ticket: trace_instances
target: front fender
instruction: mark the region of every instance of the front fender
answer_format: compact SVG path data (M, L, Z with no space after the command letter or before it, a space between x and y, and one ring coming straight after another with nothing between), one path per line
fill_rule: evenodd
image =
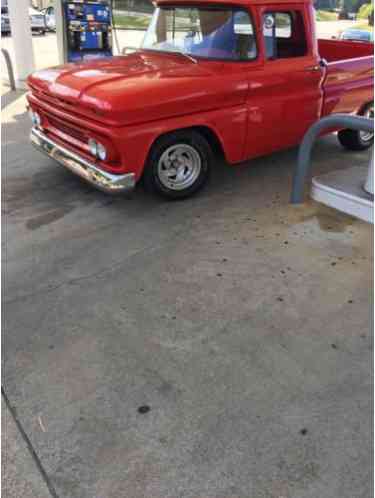
M116 141L118 142L123 164L123 170L134 172L138 181L141 177L151 148L157 139L163 135L178 130L199 127L206 127L214 134L221 145L227 162L233 164L244 160L245 144L247 121L247 109L244 105L202 113L157 121L149 123L121 128L117 133Z

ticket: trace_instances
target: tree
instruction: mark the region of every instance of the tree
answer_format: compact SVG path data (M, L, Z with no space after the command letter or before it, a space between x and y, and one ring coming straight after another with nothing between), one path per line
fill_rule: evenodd
M357 8L356 8L358 0L341 0L340 10L343 11L350 13L348 12L356 12L357 10Z

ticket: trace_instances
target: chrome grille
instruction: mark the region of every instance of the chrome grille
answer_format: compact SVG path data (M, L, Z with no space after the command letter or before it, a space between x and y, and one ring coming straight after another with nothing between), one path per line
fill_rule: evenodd
M47 115L47 119L51 126L65 134L74 138L80 141L80 142L87 143L87 138L84 132L83 132L77 128L74 127L67 123L63 122L60 120L48 114Z

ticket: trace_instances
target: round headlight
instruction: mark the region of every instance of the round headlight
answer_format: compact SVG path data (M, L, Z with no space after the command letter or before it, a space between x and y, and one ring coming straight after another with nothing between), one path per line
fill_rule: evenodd
M96 157L97 155L98 144L97 143L95 140L90 138L88 142L89 150L92 155Z
M106 148L102 145L103 144L97 143L97 156L100 160L105 161L107 157L107 152Z

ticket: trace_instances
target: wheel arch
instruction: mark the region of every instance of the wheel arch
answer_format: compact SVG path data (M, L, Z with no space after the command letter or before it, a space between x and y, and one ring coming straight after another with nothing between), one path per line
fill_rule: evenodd
M165 137L173 133L182 132L189 132L194 131L201 134L207 141L211 147L214 154L218 155L221 157L226 158L225 150L222 141L217 133L210 126L206 125L193 125L193 126L178 128L171 129L164 131L156 137L154 139L148 148L147 157L146 161L147 161L154 146L161 140Z
M357 110L356 113L356 115L362 115L366 109L368 107L372 104L374 103L373 99L370 100L362 104L361 105Z

